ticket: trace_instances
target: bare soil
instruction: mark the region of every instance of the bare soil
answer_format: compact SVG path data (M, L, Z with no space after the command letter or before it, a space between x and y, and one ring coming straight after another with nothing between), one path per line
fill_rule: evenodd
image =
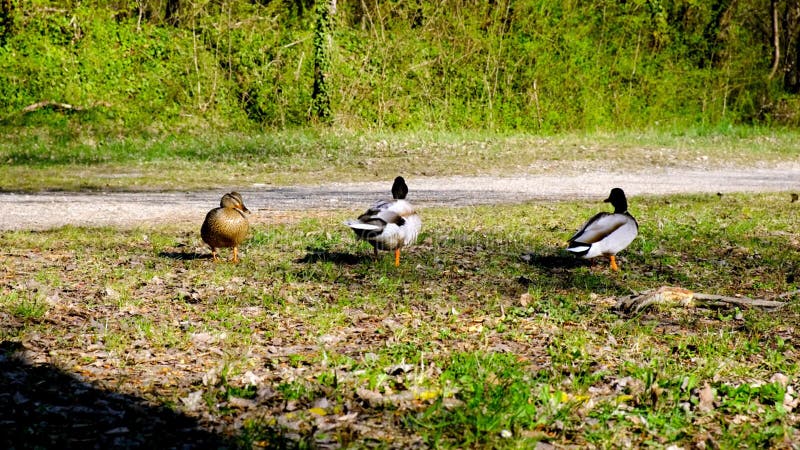
M612 187L621 186L629 196L693 193L776 192L800 191L800 164L785 163L768 168L716 168L712 169L680 168L654 168L622 173L588 171L563 175L535 174L507 176L406 177L411 190L408 198L419 207L516 203L532 200L564 200L584 198L603 198ZM34 194L0 193L0 230L32 229L41 230L67 225L136 227L169 223L174 224L200 222L208 210L216 206L224 191L204 191L200 192L178 192L40 193ZM262 185L230 187L242 193L247 205L254 213L252 222L281 222L285 219L324 210L359 209L388 194L390 181L386 182L337 183L303 186L271 187Z

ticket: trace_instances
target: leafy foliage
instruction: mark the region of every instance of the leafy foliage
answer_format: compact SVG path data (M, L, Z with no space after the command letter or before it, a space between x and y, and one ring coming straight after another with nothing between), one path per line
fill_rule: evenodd
M331 67L329 46L328 43L330 37L331 19L331 6L328 0L318 0L316 6L316 20L313 43L314 49L314 80L312 96L312 109L316 117L325 122L330 120L331 113L330 96L327 81Z
M741 123L796 124L800 69L796 62L800 28L790 2L702 0L566 3L549 0L502 0L494 2L362 1L315 2L309 0L200 2L149 0L112 2L35 0L27 2L3 1L0 29L5 43L0 48L0 117L8 124L95 127L156 132L196 129L207 125L228 129L303 126L310 121L315 89L329 99L332 122L349 128L522 130L542 132ZM26 106L47 100L81 107L66 117L60 111L21 112ZM780 54L775 73L771 9L773 2L777 8ZM314 24L330 9L331 34ZM325 75L325 89L315 85L316 73ZM329 60L318 53L329 46Z

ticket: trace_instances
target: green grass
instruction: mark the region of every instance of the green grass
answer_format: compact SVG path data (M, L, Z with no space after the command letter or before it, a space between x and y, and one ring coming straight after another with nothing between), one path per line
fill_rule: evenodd
M558 136L508 135L484 132L446 133L363 133L308 129L247 136L233 133L168 136L98 137L88 132L60 132L49 129L5 128L0 135L0 190L21 191L54 190L179 190L239 186L254 186L314 183L328 181L383 180L386 173L402 173L414 176L537 173L574 173L588 169L631 170L654 167L724 167L796 161L800 138L797 132L742 128L711 131L660 131Z
M94 381L120 380L119 390L179 409L189 394L201 390L204 402L190 415L210 415L208 424L222 427L243 445L352 445L529 448L539 441L588 448L717 446L721 448L781 447L797 441L798 408L783 403L789 388L798 392L800 308L796 294L779 313L753 310L657 307L631 318L618 315L610 307L618 296L671 284L704 293L768 297L799 289L800 253L796 228L797 207L783 194L632 197L631 210L641 224L640 236L621 256L621 272L612 274L604 260L594 264L574 259L563 250L564 241L586 216L603 207L591 202L530 203L522 205L422 210L425 227L417 245L405 252L399 269L387 253L373 262L368 245L356 242L341 222L351 211L333 211L291 224L257 225L242 250L241 264L211 263L195 229L167 226L145 230L65 228L43 232L12 231L0 236L5 255L0 265L0 339L24 342L27 350ZM701 391L707 386L715 393L713 403L702 404ZM790 377L788 388L772 377L779 372ZM35 296L24 287L36 286Z
M36 295L30 295L24 292L21 294L15 290L0 296L0 305L15 318L27 322L35 322L42 319L45 315L47 311L47 305L43 299Z

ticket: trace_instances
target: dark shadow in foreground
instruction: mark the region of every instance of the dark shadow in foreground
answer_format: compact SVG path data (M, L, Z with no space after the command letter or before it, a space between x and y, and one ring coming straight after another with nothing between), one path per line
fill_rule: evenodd
M202 429L195 419L161 407L154 406L139 398L97 388L79 380L74 376L48 364L30 364L19 356L24 349L20 343L0 342L0 449L116 449L217 449L234 448L235 444L223 437Z

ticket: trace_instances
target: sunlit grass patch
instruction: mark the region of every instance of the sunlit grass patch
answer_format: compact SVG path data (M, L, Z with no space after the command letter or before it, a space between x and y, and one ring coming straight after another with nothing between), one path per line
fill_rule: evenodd
M633 171L656 167L724 168L793 162L797 157L798 134L790 130L779 131L742 128L739 132L702 134L662 131L554 135L507 135L488 132L395 132L363 134L355 132L307 129L279 131L261 134L217 133L202 135L109 137L85 140L7 132L0 141L0 181L0 191L81 190L167 190L210 189L222 186L262 186L347 181L382 180L387 173L401 173L411 176L542 174L580 173L586 170Z
M12 292L0 296L0 305L2 309L16 318L25 322L32 321L40 321L44 316L49 308L45 300L39 295L35 294L31 295L23 293L21 296L18 292Z

